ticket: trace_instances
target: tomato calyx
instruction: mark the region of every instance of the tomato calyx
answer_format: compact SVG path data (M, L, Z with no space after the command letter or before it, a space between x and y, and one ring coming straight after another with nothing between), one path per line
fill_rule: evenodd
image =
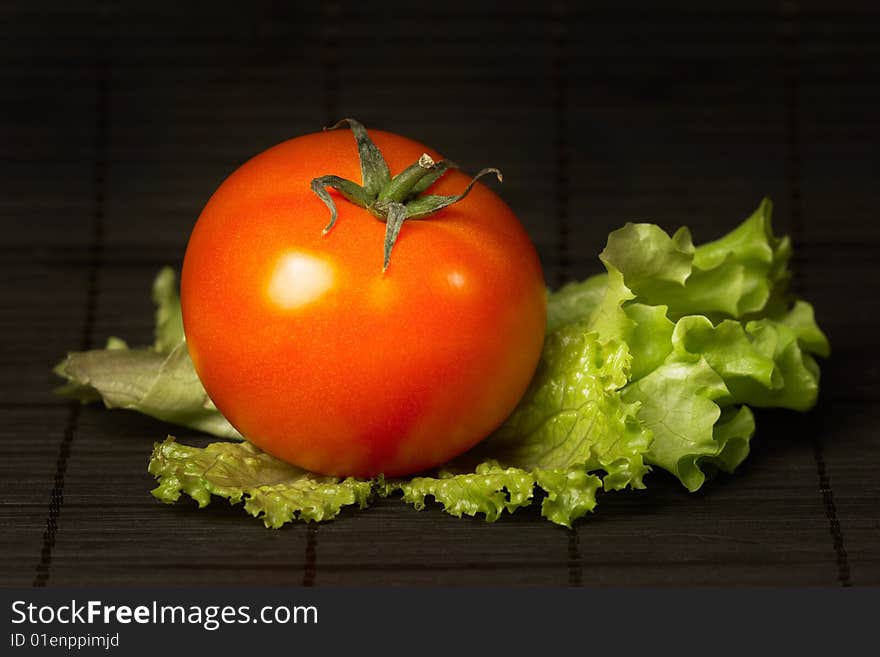
M362 185L335 175L324 175L311 180L310 188L327 206L330 212L330 221L323 230L324 235L334 227L338 215L336 204L326 188L332 188L350 202L365 209L378 219L386 223L384 245L383 274L389 266L391 253L404 221L411 219L423 219L465 198L469 193L478 179L493 172L499 181L504 181L501 172L495 168L484 168L475 175L460 194L452 195L423 194L450 169L459 169L458 165L446 159L436 161L426 153L422 154L417 161L393 177L381 152L369 136L365 127L354 119L346 118L327 129L333 130L345 125L351 129L357 144L362 177Z

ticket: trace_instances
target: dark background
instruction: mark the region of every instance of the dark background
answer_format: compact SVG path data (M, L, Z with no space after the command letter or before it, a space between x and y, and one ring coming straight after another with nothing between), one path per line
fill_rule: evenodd
M162 584L383 585L859 585L880 583L879 445L874 411L880 392L876 352L880 298L876 174L880 32L875 2L670 2L652 9L636 2L443 2L260 2L0 3L0 252L0 363L0 583L20 585ZM607 233L628 220L652 220L671 230L686 223L698 242L717 237L750 213L764 195L774 199L776 230L794 238L795 290L813 303L835 351L824 364L821 402L812 413L760 412L752 455L734 476L719 478L692 495L662 471L649 475L647 491L602 496L597 512L568 531L540 519L538 504L492 524L447 516L436 505L418 514L394 498L320 526L296 524L274 532L221 500L200 511L190 501L167 507L152 499L146 465L152 445L170 430L186 441L202 438L135 414L71 405L53 396L51 368L68 350L99 347L111 333L138 345L152 340L150 284L160 265L180 263L189 232L205 201L228 173L258 151L346 116L427 142L472 171L491 164L505 171L504 194L536 242L551 286L594 273Z

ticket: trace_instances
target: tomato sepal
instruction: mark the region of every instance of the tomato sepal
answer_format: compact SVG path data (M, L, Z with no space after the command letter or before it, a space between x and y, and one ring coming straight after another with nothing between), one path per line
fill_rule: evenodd
M422 153L418 160L393 177L381 151L372 140L363 124L349 117L332 126L331 130L347 125L351 128L356 140L362 177L362 185L333 174L323 175L313 179L310 184L311 189L327 207L330 213L330 220L323 230L325 235L335 226L338 216L337 206L326 188L334 189L350 202L369 211L371 215L387 224L383 252L383 273L388 269L391 253L404 221L408 219L422 219L433 215L445 208L464 199L479 179L491 173L495 174L499 182L503 182L503 176L500 170L490 167L483 169L476 174L460 194L450 195L421 195L450 170L458 169L458 165L448 160L435 161L428 153Z

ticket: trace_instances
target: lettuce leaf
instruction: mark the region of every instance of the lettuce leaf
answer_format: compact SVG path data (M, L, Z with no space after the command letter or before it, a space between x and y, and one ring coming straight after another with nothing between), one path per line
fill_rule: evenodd
M721 416L721 409L716 401L729 393L721 378L703 357L694 362L672 359L626 389L623 396L627 401L640 403L639 419L652 431L654 439L646 455L649 461L675 474L689 490L695 491L704 483L705 476L699 465L700 461L716 458L725 450L725 443L716 439L715 427ZM752 434L750 430L747 436L737 436L738 439L748 441Z
M550 334L567 324L589 318L595 309L605 296L608 274L597 274L579 282L570 282L558 290L548 295L547 321L547 333Z
M487 520L495 520L503 510L511 511L530 503L535 485L543 491L542 514L556 523L570 526L574 520L595 508L597 489L645 488L642 479L649 470L642 459L652 435L637 419L638 404L624 403L619 392L626 385L630 356L625 345L612 342L603 343L583 320L565 326L547 337L536 375L520 403L503 425L473 450L449 464L436 476L390 482L393 489L402 491L404 499L421 509L429 494L453 515L484 513Z
M653 224L629 224L612 233L600 257L608 272L604 295L589 315L590 327L604 337L626 342L632 353L630 382L622 392L623 400L639 404L639 420L653 432L653 441L645 456L647 462L673 472L689 490L697 490L706 479L702 464L731 472L747 456L755 419L746 404L806 411L817 402L820 369L812 355L828 356L828 341L815 322L812 308L807 302L788 299L790 241L773 235L770 214L773 206L766 199L742 225L720 239L694 248L689 231L683 227L671 236ZM734 415L721 411L732 404L740 407Z
M621 273L623 285L639 304L667 306L670 318L676 319L689 314L700 314L715 320L728 317L740 319L766 310L771 301L784 296L790 274L787 267L791 254L790 240L773 236L771 221L772 203L765 199L751 216L735 229L723 237L695 248L688 229L684 226L670 236L657 225L629 223L610 234L607 244L600 257L612 277L615 271Z
M472 454L488 456L506 465L527 469L564 469L576 464L586 465L589 471L605 471L605 489L620 489L630 485L643 488L642 478L648 471L641 457L650 442L650 436L636 419L638 404L624 404L619 392L628 382L630 356L626 345L614 342L602 342L597 333L588 331L584 321L568 325L547 337L537 371L529 388L511 415L498 430L479 445Z
M766 200L743 223L717 240L695 246L687 227L669 234L654 224L631 223L612 233L599 257L606 271L548 294L547 334L541 359L528 391L501 427L474 449L433 472L406 479L343 479L315 475L275 459L246 442L217 442L202 448L181 445L171 437L156 445L148 468L160 484L152 493L164 502L174 502L184 493L204 507L213 495L224 497L274 528L293 520L328 520L347 506L366 507L375 496L397 495L419 510L433 500L454 516L481 516L490 522L540 500L542 516L565 527L596 508L597 496L626 488L643 488L652 465L670 471L690 491L698 490L715 471L733 472L747 456L756 428L751 407L772 407L806 411L817 402L820 374L817 358L830 356L829 342L816 323L812 306L789 293L791 242L772 233L770 201ZM102 400L109 408L126 408L221 437L242 439L211 403L197 377L187 353L174 272L165 267L153 287L157 323L153 346L131 349L116 337L104 349L70 354L54 371L68 381L59 392L84 402Z
M418 511L424 509L429 496L442 504L446 512L457 517L483 515L487 521L494 522L505 511L512 512L531 503L536 480L533 473L519 468L505 467L492 460L478 464L471 472L457 474L444 470L432 477L417 477L407 480L387 481L382 494L388 495L400 491L405 502L412 504Z
M293 520L320 521L335 518L345 506L356 505L365 509L374 493L372 481L320 476L283 462L262 452L248 442L217 442L202 448L181 445L171 436L155 446L148 471L157 478L159 485L151 493L158 499L167 503L177 502L182 491L196 501L200 508L209 505L212 496L225 497L234 505L243 501L246 513L263 520L266 527L277 528Z
M178 291L175 271L170 267L164 267L159 271L153 285L152 296L153 301L156 306L154 340L153 350L161 354L168 354L185 341L181 307Z
M156 319L155 340L153 346L132 349L120 338L110 338L106 349L71 353L52 370L68 382L56 390L62 396L84 402L102 401L107 408L118 408L136 411L161 420L221 437L242 440L241 435L223 416L209 398L196 373L185 344L179 299L174 271L167 266L158 273L153 286L153 298L156 305Z
M492 460L478 464L472 472L457 474L444 470L435 477L420 477L385 483L384 495L400 491L403 500L413 505L416 510L424 510L428 496L440 503L446 512L457 517L483 515L486 521L493 522L505 511L512 512L531 503L536 485L543 491L544 497L541 506L543 516L556 524L571 527L574 520L594 510L596 503L596 493L603 481L597 476L589 473L585 464L549 470L541 469L529 470L513 467L505 467Z
M161 420L221 437L242 440L241 435L223 416L209 398L199 380L188 354L185 343L181 343L165 356L147 348L132 349L118 348L72 353L54 369L55 373L67 379L69 383L59 390L62 395L82 401L102 400L106 407L133 410Z

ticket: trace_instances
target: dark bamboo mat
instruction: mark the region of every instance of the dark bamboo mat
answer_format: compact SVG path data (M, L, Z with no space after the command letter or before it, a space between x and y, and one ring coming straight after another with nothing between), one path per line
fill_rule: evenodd
M880 453L874 422L880 379L875 352L880 315L878 196L874 173L880 86L878 10L869 2L737 2L721 8L683 0L649 11L637 3L479 3L454 0L441 3L115 3L7 2L0 5L0 168L3 375L0 385L0 584L588 585L789 584L793 585L880 584L880 487L876 474ZM753 454L734 477L722 477L691 495L662 471L651 474L647 491L604 496L595 514L568 531L541 520L537 509L527 509L494 524L451 518L434 506L418 514L395 499L318 526L293 525L273 532L220 500L201 512L188 502L169 507L152 500L146 465L152 444L174 428L137 415L69 405L53 396L50 368L67 350L101 345L110 334L143 344L151 339L150 283L160 265L179 265L190 229L204 202L227 173L260 150L345 116L415 137L435 146L471 171L492 164L506 172L502 192L532 234L552 285L593 273L607 233L628 220L651 219L670 229L687 223L698 241L716 237L750 213L765 194L776 202L775 226L795 239L796 290L814 304L835 351L823 368L823 399L812 413L760 412Z

